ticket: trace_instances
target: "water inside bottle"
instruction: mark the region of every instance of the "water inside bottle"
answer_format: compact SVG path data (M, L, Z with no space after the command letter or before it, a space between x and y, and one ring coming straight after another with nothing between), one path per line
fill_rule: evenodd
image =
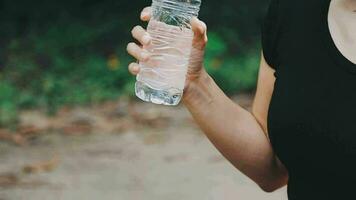
M136 88L136 94L140 99L157 104L172 105L177 105L182 97L191 50L193 36L193 32L190 29L166 24L152 19L149 23L147 30L152 39L150 44L144 47L150 54L150 58L148 61L140 63L141 71L137 77Z

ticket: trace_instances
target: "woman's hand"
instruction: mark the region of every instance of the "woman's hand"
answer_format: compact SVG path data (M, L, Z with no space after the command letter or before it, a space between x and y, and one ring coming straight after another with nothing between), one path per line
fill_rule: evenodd
M194 35L192 46L192 50L190 58L190 63L188 67L188 71L187 75L186 86L189 86L190 83L200 78L205 71L203 68L203 63L205 47L208 41L207 34L207 28L204 22L201 21L196 18L192 18L191 23L192 28ZM127 49L128 53L139 61L146 61L151 58L149 52L142 48L142 46L147 45L151 42L151 38L144 28L140 26L135 26L132 31L132 36L141 44L139 45L133 42L128 44ZM151 17L151 7L146 7L141 13L141 17L140 17L142 21L149 21ZM129 70L133 75L137 75L140 71L140 67L138 63L131 63L129 66Z

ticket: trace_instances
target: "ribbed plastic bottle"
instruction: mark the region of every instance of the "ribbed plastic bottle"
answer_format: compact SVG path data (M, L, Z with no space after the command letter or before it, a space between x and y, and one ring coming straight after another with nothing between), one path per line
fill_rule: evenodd
M157 104L170 105L178 105L182 97L191 51L193 36L190 23L192 16L198 16L201 0L153 0L152 5L152 16L147 28L148 33L152 39L149 45L142 47L150 53L150 57L147 61L139 63L141 68L140 72L137 77L135 88L136 96L145 101Z

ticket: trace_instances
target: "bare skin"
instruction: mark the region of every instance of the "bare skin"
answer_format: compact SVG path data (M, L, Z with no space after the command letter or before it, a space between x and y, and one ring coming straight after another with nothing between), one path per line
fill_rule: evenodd
M329 17L329 25L330 31L334 40L335 44L343 55L352 62L356 64L356 5L356 0L335 0L331 2Z
M266 192L271 192L286 185L288 180L288 173L285 167L281 163L274 153L268 137L267 128L267 115L275 81L274 71L266 62L262 54L258 80L257 89L251 113L247 111L229 99L215 83L213 79L208 75L203 66L204 50L208 41L207 34L207 26L195 17L191 22L194 33L193 49L187 77L186 85L183 102L203 131L215 146L235 167L254 181ZM355 33L355 15L353 12L356 8L355 0L333 0L338 3L332 3L329 16L330 28L336 44L340 47L340 51L349 59L356 62L356 54L351 52L356 52L356 34L344 34L347 33ZM126 50L134 57L139 60L149 59L149 54L135 43L130 43ZM132 31L132 35L136 39L143 45L150 43L150 37L146 31L141 27L137 26ZM142 11L141 18L144 21L149 21L151 14L151 8L147 7ZM138 75L140 68L136 62L129 65L129 70L132 74ZM349 28L343 28L332 21L341 20L340 15L342 15L346 21L341 22ZM341 9L342 6L348 9ZM349 45L352 41L354 45Z

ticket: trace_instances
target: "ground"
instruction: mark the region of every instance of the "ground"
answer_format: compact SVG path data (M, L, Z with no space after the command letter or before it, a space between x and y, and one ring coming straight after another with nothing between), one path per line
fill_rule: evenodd
M285 188L271 194L264 193L251 181L243 175L224 159L198 128L184 107L166 107L137 102L132 103L121 100L117 102L113 102L88 108L65 108L59 111L57 116L49 117L38 111L27 111L21 114L21 123L23 127L31 127L33 132L29 135L19 134L17 139L0 142L0 200L72 200L76 199L95 200L219 200L287 200ZM247 95L242 95L234 99L249 108L251 97Z

